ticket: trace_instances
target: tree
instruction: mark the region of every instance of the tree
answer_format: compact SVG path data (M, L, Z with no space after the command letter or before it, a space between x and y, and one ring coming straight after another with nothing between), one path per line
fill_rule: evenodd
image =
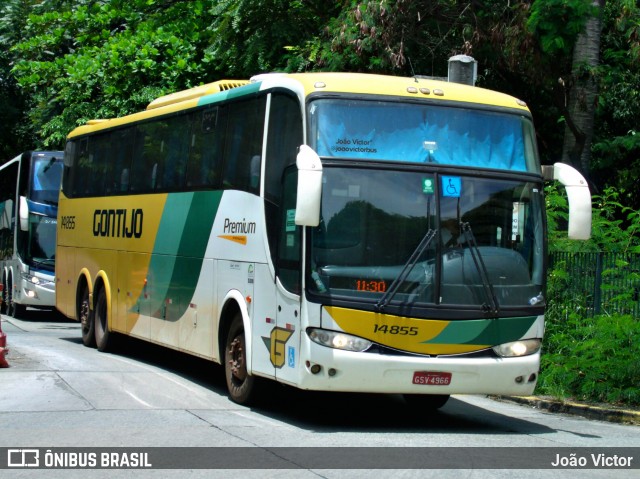
M302 43L302 38L319 29L333 10L320 1L302 2L230 0L219 2L212 0L178 1L174 0L114 0L110 1L66 0L43 0L30 8L23 35L11 48L16 61L12 73L30 100L27 113L29 126L47 148L60 148L70 129L91 119L116 117L144 109L149 102L161 95L231 76L246 78L253 74L286 67L287 59L296 60L295 55L287 54L287 47Z
M306 45L314 42L315 36L332 17L339 12L340 3L318 0L296 1L270 0L222 0L214 3L211 9L212 22L208 29L211 41L207 51L217 69L228 75L243 78L247 78L258 73L280 70L297 71L305 69L310 63L304 57L306 50Z
M91 119L120 116L143 109L149 102L162 94L197 85L205 80L211 63L205 51L211 40L207 28L211 21L209 14L210 1L175 2L146 0L99 2L88 2L84 0L45 0L37 6L32 7L25 29L26 37L12 48L17 60L12 71L20 85L30 98L28 115L31 126L40 137L45 148L61 148L70 129Z
M599 94L596 113L596 129L593 142L591 167L592 177L602 192L608 183L619 188L625 204L640 211L640 191L637 187L637 179L640 175L640 121L639 117L640 107L640 6L633 0L610 1L605 4L601 42L601 62L599 78Z
M360 1L348 1L338 15L329 22L315 58L315 68L330 70L341 70L410 75L417 74L446 76L447 60L454 50L464 48L464 33L471 10L468 2L391 0L374 1L370 0ZM473 33L467 28L469 37Z
M9 47L21 40L21 33L24 29L28 12L34 2L30 0L6 0L0 9L0 55L0 163L12 158L24 149L38 148L35 138L29 135L24 114L26 107L25 100L11 71L15 59L11 52Z
M473 54L479 65L478 85L512 94L528 103L535 119L540 152L544 163L555 163L562 155L564 126L575 128L567 137L578 138L588 128L576 120L578 108L596 105L593 147L576 141L572 151L594 152L592 159L570 160L584 171L588 168L600 191L610 181L625 187L625 193L640 208L640 191L633 187L640 172L640 21L639 7L634 0L610 0L599 10L604 25L598 66L573 59L574 46L594 13L594 0L453 1L449 0L344 0L339 2L262 0L6 0L0 10L0 38L5 48L0 51L0 113L3 122L18 125L16 134L3 127L2 146L12 150L34 146L60 148L70 130L90 119L115 117L141 110L157 96L226 77L247 78L253 74L270 71L340 70L412 75L447 76L447 58L458 53ZM583 79L603 93L596 101L581 91ZM562 78L566 88L557 83Z
M599 65L600 51L600 38L602 22L601 16L604 5L604 0L593 0L592 4L593 8L586 22L583 30L578 35L573 52L573 58L570 85L565 80L561 80L563 85L567 92L567 97L565 114L566 126L562 158L564 162L571 164L588 174L591 161L591 147L594 129L594 122L598 89L597 69Z

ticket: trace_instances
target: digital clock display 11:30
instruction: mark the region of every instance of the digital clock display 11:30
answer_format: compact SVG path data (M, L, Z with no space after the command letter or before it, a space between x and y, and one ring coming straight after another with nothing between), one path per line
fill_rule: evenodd
M358 279L354 279L356 291L361 291L377 293L384 293L387 289L387 285L386 281L382 280Z

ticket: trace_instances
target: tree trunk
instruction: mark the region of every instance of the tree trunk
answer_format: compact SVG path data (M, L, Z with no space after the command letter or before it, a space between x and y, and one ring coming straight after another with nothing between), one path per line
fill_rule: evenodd
M599 64L600 39L602 24L602 16L605 0L593 0L593 6L597 8L597 12L587 20L583 32L578 36L574 49L572 67L572 80L570 85L564 85L568 90L568 97L564 112L566 123L562 156L563 162L568 163L588 175L591 157L591 144L593 135L595 110L597 98L597 81L595 75L595 69Z

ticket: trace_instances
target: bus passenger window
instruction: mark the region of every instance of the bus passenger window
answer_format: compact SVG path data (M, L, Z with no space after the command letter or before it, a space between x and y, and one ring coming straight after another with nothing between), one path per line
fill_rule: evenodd
M110 187L110 194L116 195L128 192L133 142L133 128L127 128L114 131L111 135L111 148L113 164L110 166L111 172L107 171L107 177Z
M162 176L158 180L157 189L174 190L184 187L187 164L189 153L190 133L191 125L188 117L182 115L168 120L168 128L163 143L163 155L161 167Z
M73 196L83 197L88 195L88 180L91 173L91 161L89 157L88 146L89 139L85 138L78 142L76 149L76 157L74 161L75 165L75 169L72 181L73 181Z
M259 156L262 150L262 142L264 127L264 120L266 97L245 101L229 105L229 116L225 149L225 163L223 180L225 188L236 189L258 193L260 182L259 174L252 176L252 162L255 166L254 157Z
M168 125L163 121L156 121L142 124L138 126L135 138L135 152L132 165L130 180L130 187L133 192L147 192L155 190L158 179L158 166L162 159L163 141L163 137Z
M226 126L225 108L215 106L191 114L192 121L190 151L186 175L186 183L188 187L205 187L214 188L218 186L219 182L224 142L224 137Z

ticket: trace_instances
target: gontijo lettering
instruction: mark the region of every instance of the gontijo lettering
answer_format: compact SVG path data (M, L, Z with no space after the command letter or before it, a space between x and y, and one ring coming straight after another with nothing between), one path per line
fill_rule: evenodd
M93 236L128 238L141 238L143 229L143 209L132 209L129 211L125 209L106 209L104 210L95 210L93 220Z

